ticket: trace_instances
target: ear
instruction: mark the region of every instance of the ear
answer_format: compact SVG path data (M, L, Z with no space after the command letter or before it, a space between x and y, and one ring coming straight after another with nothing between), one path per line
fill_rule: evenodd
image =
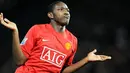
M50 19L53 19L54 17L52 12L48 12L47 14Z

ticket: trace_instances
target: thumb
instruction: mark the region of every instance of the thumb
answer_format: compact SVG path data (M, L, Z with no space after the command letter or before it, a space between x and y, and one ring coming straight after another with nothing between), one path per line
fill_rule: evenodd
M3 13L0 13L0 20L3 20Z
M95 49L91 52L96 53L98 51Z

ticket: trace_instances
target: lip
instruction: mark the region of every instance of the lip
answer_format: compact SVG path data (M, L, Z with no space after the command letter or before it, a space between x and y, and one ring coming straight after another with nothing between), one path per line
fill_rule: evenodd
M69 16L64 16L64 18L69 19L71 17Z

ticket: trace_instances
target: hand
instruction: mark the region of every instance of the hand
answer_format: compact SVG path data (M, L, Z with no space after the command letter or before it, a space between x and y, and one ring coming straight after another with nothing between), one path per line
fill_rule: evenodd
M98 55L94 54L98 51L96 49L94 50L88 54L87 59L89 61L104 61L108 59L111 59L111 56L102 55Z
M12 22L5 18L3 18L3 13L1 13L0 16L0 23L8 28L12 30L17 30L17 28L16 24Z

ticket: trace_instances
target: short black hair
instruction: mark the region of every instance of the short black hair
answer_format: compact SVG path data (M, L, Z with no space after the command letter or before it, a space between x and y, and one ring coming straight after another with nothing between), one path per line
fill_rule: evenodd
M55 1L49 5L48 8L48 12L53 12L53 10L56 4L57 4L61 2L66 3L62 1Z

